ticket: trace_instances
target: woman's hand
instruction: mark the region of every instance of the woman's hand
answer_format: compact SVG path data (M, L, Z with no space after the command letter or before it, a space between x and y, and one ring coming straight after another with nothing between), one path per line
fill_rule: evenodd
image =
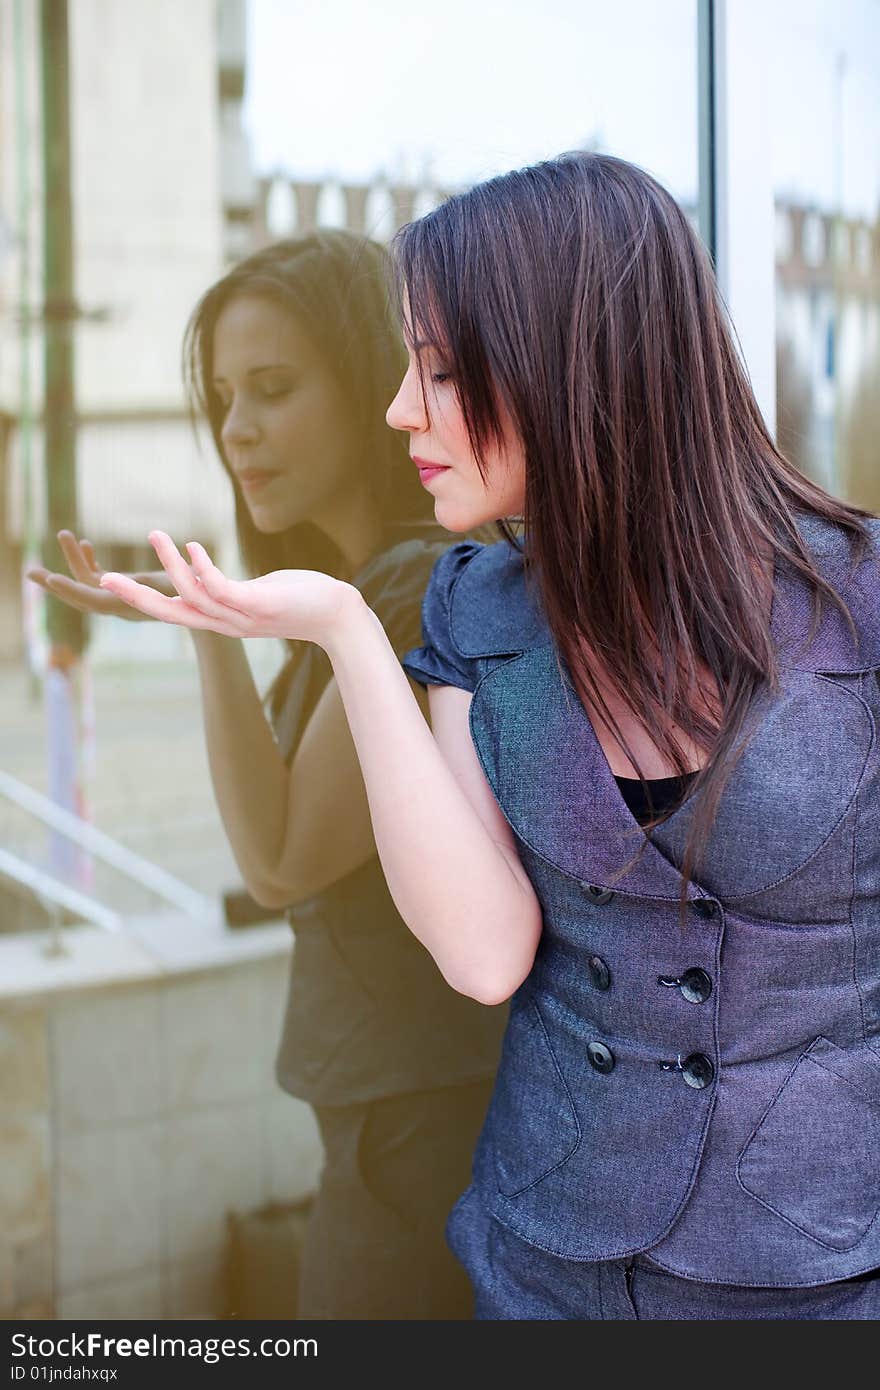
M353 586L320 572L307 570L282 570L248 581L231 581L214 565L202 546L194 541L186 545L191 563L187 563L167 534L156 530L148 537L177 595L168 597L126 575L104 572L99 581L101 588L138 610L143 615L195 629L208 630L233 637L276 637L311 641L325 647L332 640L355 601L364 606L360 594Z
M70 530L61 530L56 535L70 571L70 576L51 571L39 565L27 570L27 577L53 595L73 607L89 613L116 616L132 621L144 621L150 616L125 603L109 590L99 585L104 572L98 564L93 546L87 539L78 540ZM161 570L156 572L138 574L130 577L168 596L175 593L166 572Z

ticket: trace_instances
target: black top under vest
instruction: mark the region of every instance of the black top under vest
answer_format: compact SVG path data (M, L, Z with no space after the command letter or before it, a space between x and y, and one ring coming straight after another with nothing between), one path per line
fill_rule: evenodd
M654 779L646 779L650 792L651 806L638 778L614 777L622 795L635 819L642 825L655 816L664 812L678 801L684 789L696 776L697 772L689 772L682 777L676 776Z

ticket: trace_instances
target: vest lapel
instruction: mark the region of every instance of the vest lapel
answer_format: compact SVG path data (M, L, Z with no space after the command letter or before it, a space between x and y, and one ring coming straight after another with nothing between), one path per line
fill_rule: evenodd
M619 790L583 706L561 671L552 645L546 644L493 668L478 685L470 706L471 733L487 778L504 813L518 837L550 863L581 882L642 896L676 899L680 892L680 874L662 851L652 844L631 814ZM641 846L644 850L636 863L622 872ZM700 895L691 883L688 897Z

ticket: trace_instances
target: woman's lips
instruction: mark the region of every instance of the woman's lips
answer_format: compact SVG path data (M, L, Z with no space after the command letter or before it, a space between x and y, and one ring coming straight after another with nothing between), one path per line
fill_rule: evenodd
M449 470L449 466L436 465L420 459L414 458L413 460L419 472L420 481L424 484L428 483L432 479L442 473Z
M245 469L238 474L238 479L243 489L249 492L260 490L278 475L276 471L261 469Z

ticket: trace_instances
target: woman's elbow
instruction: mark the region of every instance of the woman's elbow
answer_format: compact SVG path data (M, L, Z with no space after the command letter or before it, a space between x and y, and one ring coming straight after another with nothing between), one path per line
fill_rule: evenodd
M531 961L528 968L500 978L492 979L487 978L478 982L469 990L470 996L482 1004L489 1006L496 1006L507 1002L516 992L524 982L530 972L531 966Z
M280 913L296 900L296 896L288 891L282 892L265 879L255 879L251 876L245 876L245 886L249 895L260 907L271 910L276 910Z
M459 993L482 1005L490 1007L502 1004L509 1000L522 983L525 976L513 982L509 980L501 981L491 979L487 976L459 981L447 975L446 979L448 984Z
M519 983L512 986L499 984L496 988L493 984L487 987L487 982L482 981L478 984L473 986L466 991L461 991L480 1004L490 1007L498 1006L508 1001L517 990Z
M534 944L516 960L507 963L503 971L493 967L472 968L452 978L447 974L447 981L459 992L486 1006L496 1006L507 1002L526 980L532 968L539 937L538 932L534 938Z

